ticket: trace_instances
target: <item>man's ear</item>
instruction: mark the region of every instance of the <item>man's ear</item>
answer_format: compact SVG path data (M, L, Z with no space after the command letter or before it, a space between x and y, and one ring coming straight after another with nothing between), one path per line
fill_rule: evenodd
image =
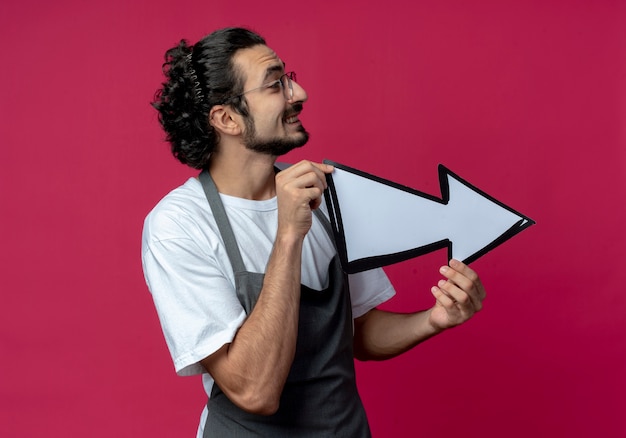
M241 134L242 130L241 125L243 121L240 115L236 114L228 105L214 105L209 112L209 124L215 128L219 132L223 134L235 136Z

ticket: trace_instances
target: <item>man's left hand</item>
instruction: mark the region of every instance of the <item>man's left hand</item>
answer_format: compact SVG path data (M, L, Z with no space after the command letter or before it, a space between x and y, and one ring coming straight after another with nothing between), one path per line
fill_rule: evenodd
M486 295L485 290L476 272L458 260L452 259L449 266L440 267L440 273L446 278L439 281L437 286L433 286L431 291L436 300L436 304L430 309L429 322L438 332L461 324L470 319L474 314L482 309L482 303Z

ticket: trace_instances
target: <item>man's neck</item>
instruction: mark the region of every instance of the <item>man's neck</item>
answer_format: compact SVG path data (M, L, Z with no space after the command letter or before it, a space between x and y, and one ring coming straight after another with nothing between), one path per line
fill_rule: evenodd
M265 200L276 196L275 185L275 174L274 165L276 157L244 149L240 149L235 153L216 152L212 154L209 165L209 171L220 193L241 198L255 200Z

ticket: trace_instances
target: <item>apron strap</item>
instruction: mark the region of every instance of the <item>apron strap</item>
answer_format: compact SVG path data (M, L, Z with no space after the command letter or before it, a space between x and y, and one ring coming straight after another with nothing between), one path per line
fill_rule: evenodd
M206 197L211 208L221 235L224 241L226 250L234 272L236 273L245 271L245 266L238 247L237 242L224 207L214 182L209 172L205 169L200 173L199 178L205 193Z
M331 224L328 218L325 216L320 208L315 209L313 212L329 236L332 243L335 247L336 249L336 244Z

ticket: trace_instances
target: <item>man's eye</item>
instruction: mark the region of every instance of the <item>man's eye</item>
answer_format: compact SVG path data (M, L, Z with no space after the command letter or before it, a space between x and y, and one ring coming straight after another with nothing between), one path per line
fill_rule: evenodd
M268 88L270 88L276 90L280 89L281 88L281 84L280 80L275 80L277 81L274 81L269 84L268 83Z

